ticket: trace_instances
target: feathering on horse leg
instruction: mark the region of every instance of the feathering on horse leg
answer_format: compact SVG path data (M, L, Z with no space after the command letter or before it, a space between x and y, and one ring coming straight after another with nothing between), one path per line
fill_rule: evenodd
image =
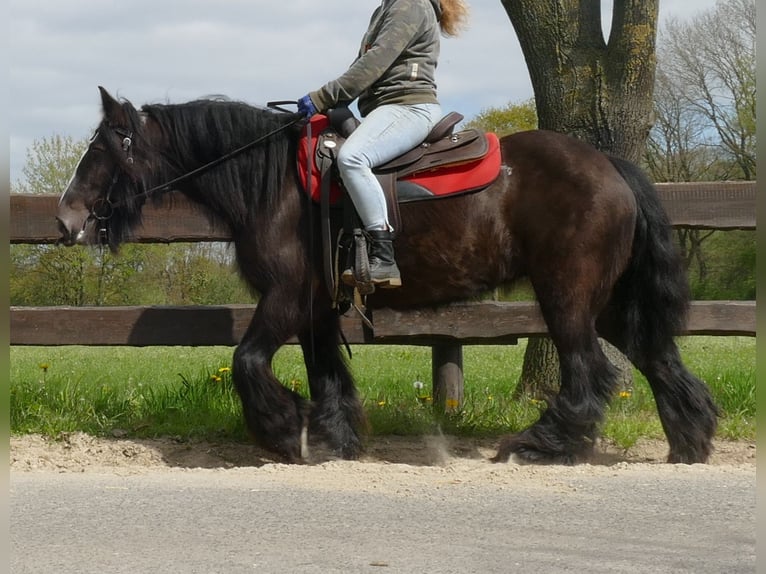
M513 454L521 461L543 463L575 464L587 460L591 455L604 415L605 408L617 381L617 371L604 355L597 341L590 348L560 353L561 375L561 386L558 393L548 398L546 409L532 426L519 433L504 438L501 442L497 455L492 459L496 462L506 462Z
M304 333L299 337L303 351L309 382L313 406L310 417L309 430L312 445L319 441L324 442L331 450L333 456L339 456L345 459L357 459L363 450L360 431L364 426L365 417L361 403L358 398L352 377L342 356L338 341L338 320L336 316L323 321L316 321L314 332Z
M673 342L662 352L655 353L652 357L638 365L639 369L646 376L654 395L660 419L670 447L667 461L671 463L703 463L707 461L713 449L712 442L717 426L718 410L706 385L688 371L682 362L676 344Z
M271 362L276 348L259 344L253 336L246 335L235 351L232 370L232 378L242 403L244 417L250 432L256 442L264 448L280 455L290 462L301 462L306 454L302 439L304 429L308 424L310 404L299 395L281 384L272 373Z
M504 437L501 441L496 455L492 460L496 462L507 462L513 455L515 462L568 464L574 464L581 461L588 454L593 433L591 421L595 418L594 414L586 411L593 406L589 401L581 400L576 403L560 392L551 395L546 399L547 405L537 421L523 431ZM562 382L566 376L566 368L562 362L561 367ZM571 358L564 358L565 362L571 362Z
M706 385L691 373L684 365L673 337L659 329L640 334L628 326L609 318L610 327L600 331L603 336L625 354L628 358L646 378L652 390L661 423L670 447L667 461L673 463L702 463L707 461L713 449L712 442L717 426L718 410Z

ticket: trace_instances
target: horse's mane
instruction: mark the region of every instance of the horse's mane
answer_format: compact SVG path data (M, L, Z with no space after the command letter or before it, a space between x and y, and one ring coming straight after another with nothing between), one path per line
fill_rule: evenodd
M283 130L277 130L297 119L294 114L280 112L218 97L177 104L146 104L140 111L157 124L162 134L162 146L165 150L155 167L156 172L167 181L185 174L199 166L220 158L243 146L269 134L266 139L252 148L197 176L184 186L184 191L202 201L214 214L234 227L244 224L255 210L268 210L277 202L298 128L292 126Z

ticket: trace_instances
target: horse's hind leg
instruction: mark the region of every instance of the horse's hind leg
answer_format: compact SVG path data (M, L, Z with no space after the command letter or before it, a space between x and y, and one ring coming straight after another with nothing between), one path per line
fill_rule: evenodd
M674 343L671 349L639 366L646 377L652 389L661 422L670 446L670 450L667 461L673 463L705 463L712 451L712 438L716 432L718 411L706 386L686 369L682 362Z
M348 459L357 459L361 453L362 447L359 431L364 425L365 418L361 404L357 396L353 380L345 363L339 343L339 319L330 311L327 315L315 320L313 329L308 330L299 336L305 361L313 406L310 417L309 436L313 445L318 440L323 442L333 451L333 455Z
M603 353L593 328L583 325L581 330L572 332L566 336L551 333L558 350L561 373L561 383L559 393L547 399L548 406L535 424L520 433L504 438L493 461L505 463L513 453L522 460L532 462L573 464L587 459L591 453L603 418L606 405L612 394L616 384L616 370Z
M707 387L700 380L690 373L684 365L673 337L657 329L646 337L637 336L636 332L622 316L612 327L604 330L603 336L621 350L645 376L652 390L660 419L670 447L670 451L667 460L672 463L705 463L712 451L712 439L716 432L718 410Z
M610 159L632 189L637 202L638 223L635 228L633 255L625 272L616 284L609 304L599 321L599 332L623 352L646 377L653 391L660 418L670 446L669 462L705 462L712 449L712 440L716 429L718 411L706 386L683 366L674 338L684 327L690 293L682 260L675 244L671 228L653 185L634 164L615 158Z
M538 249L545 254L528 263L529 275L551 338L558 352L560 367L560 392L547 398L547 407L537 422L527 429L502 441L495 461L507 461L511 454L528 461L572 464L588 458L592 451L607 404L611 398L617 383L617 371L605 355L599 343L595 327L596 314L607 301L610 285L610 273L605 267L613 261L612 257L591 247L587 241L587 229L582 229L577 240L551 245L545 244Z
M246 333L234 353L232 377L242 403L244 416L249 430L256 442L265 448L282 456L289 462L300 462L303 457L301 436L308 423L310 404L298 394L287 388L277 380L272 370L271 364L274 354L289 338L289 334L277 330L276 325L285 326L285 321L277 320L275 314L280 307L265 297L260 301L253 319ZM279 318L284 319L285 315L281 314Z

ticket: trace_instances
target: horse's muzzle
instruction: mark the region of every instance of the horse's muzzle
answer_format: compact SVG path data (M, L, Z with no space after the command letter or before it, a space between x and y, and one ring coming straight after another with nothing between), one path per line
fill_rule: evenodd
M73 246L76 241L74 233L70 231L65 223L61 219L57 217L56 219L58 228L60 235L59 239L56 241L56 245Z
M72 246L76 244L84 244L85 242L87 219L79 226L70 226L65 220L60 217L56 217L57 224L60 234L60 238L56 241L56 245Z

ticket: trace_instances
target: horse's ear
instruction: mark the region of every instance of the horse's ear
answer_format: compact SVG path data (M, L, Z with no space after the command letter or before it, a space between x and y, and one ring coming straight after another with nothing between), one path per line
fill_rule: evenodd
M104 89L103 87L99 86L99 90L101 95L102 105L104 117L111 123L115 124L119 124L123 123L124 113L121 104Z

